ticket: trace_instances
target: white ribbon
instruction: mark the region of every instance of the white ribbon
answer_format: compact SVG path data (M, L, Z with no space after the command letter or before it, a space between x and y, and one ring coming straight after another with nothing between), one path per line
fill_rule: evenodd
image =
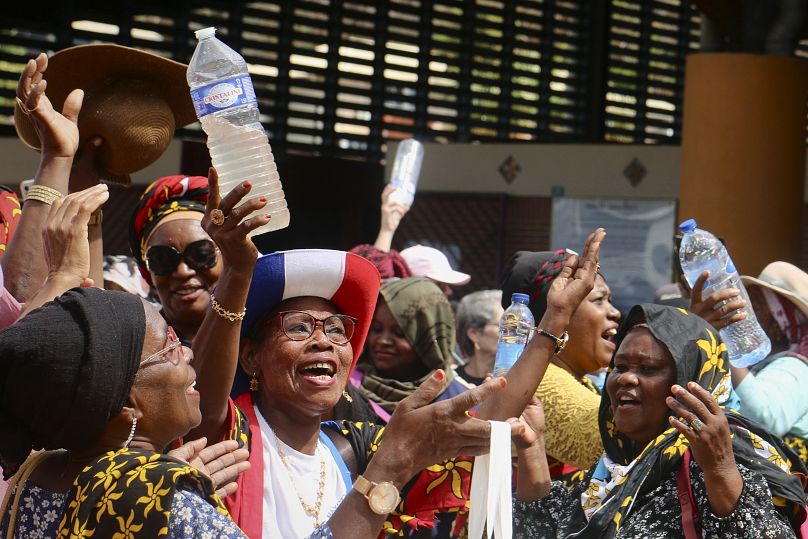
M512 539L512 502L511 479L511 426L504 422L490 421L491 429L490 454L475 457L470 494L471 498L469 517L469 539L482 539L484 527L487 538Z

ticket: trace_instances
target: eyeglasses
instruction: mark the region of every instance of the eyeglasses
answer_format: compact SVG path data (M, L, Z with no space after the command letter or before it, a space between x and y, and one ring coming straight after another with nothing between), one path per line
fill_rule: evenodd
M323 332L332 344L342 345L348 343L352 337L356 326L357 319L350 316L340 314L330 316L324 319L320 320L305 312L299 311L285 311L275 314L281 316L282 330L289 339L295 341L302 341L311 337L316 329L318 323L322 324Z
M218 250L214 242L208 238L189 243L181 253L176 248L166 245L155 245L149 248L145 257L146 267L151 274L161 276L171 275L177 268L181 260L185 261L188 267L198 272L206 271L216 264Z
M170 344L166 347L155 353L149 356L140 363L140 368L153 364L159 363L163 361L169 361L175 365L178 365L184 354L175 354L171 355L174 351L182 346L182 344L172 326L167 326L167 334Z

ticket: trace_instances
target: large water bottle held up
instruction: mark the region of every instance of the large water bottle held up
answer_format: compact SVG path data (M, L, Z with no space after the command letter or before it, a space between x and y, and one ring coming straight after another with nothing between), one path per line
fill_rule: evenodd
M530 337L535 326L535 321L532 313L528 306L530 297L526 294L513 293L511 304L501 317L499 325L499 339L496 356L493 376L502 376L506 374L521 355Z
M413 139L405 139L399 143L391 172L390 183L396 188L390 195L390 199L410 208L413 203L421 168L424 153L423 144Z
M187 78L193 102L202 127L208 136L207 142L212 162L218 173L220 190L222 197L243 181L251 181L252 187L248 199L265 196L268 201L267 205L250 216L270 213L271 219L269 223L252 231L251 236L287 227L290 217L280 179L268 139L260 122L255 93L246 63L240 55L215 37L215 28L205 28L195 32L198 42L188 67Z
M748 316L744 319L733 323L719 331L722 338L727 347L729 359L735 367L748 367L757 363L769 355L771 348L770 340L757 321L756 317L747 293L738 273L726 249L719 239L709 232L699 229L695 220L689 219L680 224L683 235L679 252L681 268L691 288L704 271L709 271L709 276L702 293L704 298L717 291L729 288L734 288L740 291L741 298L746 301L746 306L742 309ZM720 308L722 304L717 304L715 308Z

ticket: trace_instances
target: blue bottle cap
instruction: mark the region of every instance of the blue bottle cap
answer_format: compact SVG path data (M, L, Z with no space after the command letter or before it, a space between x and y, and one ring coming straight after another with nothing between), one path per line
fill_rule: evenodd
M691 218L684 221L679 225L680 230L685 233L690 232L696 229L697 225L696 220Z
M732 260L730 258L727 263L725 270L728 273L734 273L737 271Z
M529 295L521 293L513 293L511 299L513 304L513 302L515 302L519 301L528 304L530 299Z

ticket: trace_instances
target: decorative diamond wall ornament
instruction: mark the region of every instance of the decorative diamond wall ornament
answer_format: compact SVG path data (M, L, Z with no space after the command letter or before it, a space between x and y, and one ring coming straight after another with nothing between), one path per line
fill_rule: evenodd
M623 171L623 175L633 187L637 187L645 177L647 170L638 158L635 157L626 167Z
M521 171L521 167L520 165L513 156L508 156L501 164L498 169L499 172L505 181L510 184L514 181Z

